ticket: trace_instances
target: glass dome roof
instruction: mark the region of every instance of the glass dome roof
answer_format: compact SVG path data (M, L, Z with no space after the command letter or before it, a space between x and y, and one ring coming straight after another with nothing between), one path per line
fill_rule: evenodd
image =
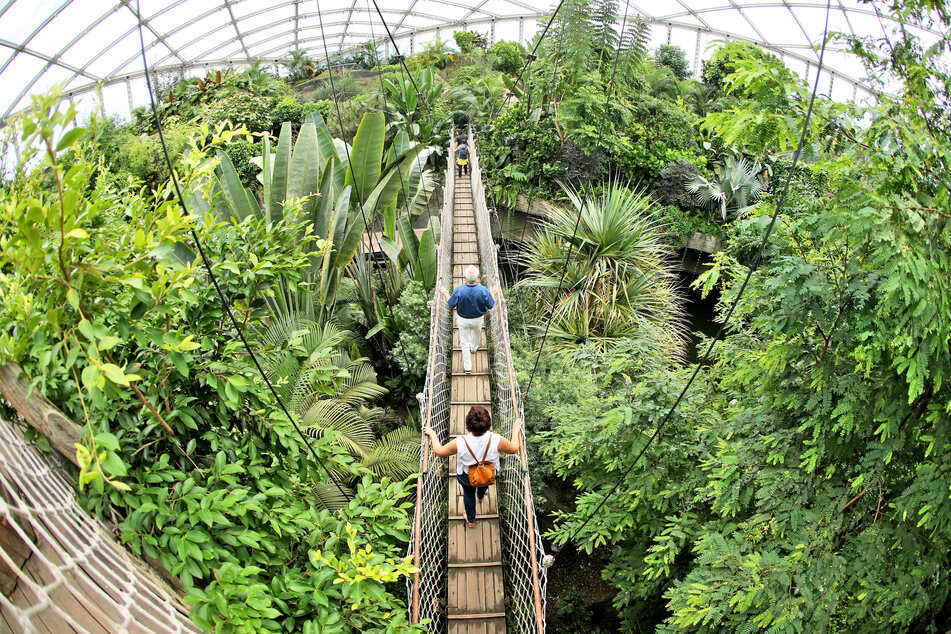
M199 75L213 68L246 64L251 58L275 63L297 48L318 59L325 57L317 11L321 11L329 55L344 55L372 39L386 55L394 53L379 15L369 0L140 0L147 55L153 70ZM28 105L29 95L65 82L65 96L70 99L87 98L101 88L108 109L121 115L147 102L137 26L136 0L4 0L0 8L0 80L6 88L0 96L0 121ZM779 54L794 71L814 80L826 5L823 0L658 0L627 3L630 10L652 24L651 47L668 42L684 49L695 71L715 40L750 40ZM401 52L409 55L437 37L450 40L452 31L465 28L485 33L490 40L530 40L554 6L547 0L376 0ZM873 93L864 79L862 65L837 43L829 47L819 91L841 100L868 98ZM852 0L833 0L830 30L843 33L881 37L895 29L887 18L878 16L873 5ZM922 26L908 27L928 44L940 39L941 33Z

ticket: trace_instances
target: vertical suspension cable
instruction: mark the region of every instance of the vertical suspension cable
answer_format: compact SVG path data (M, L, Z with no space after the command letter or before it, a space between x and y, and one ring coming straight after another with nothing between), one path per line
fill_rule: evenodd
M222 305L244 348L281 410L291 423L310 453L336 487L344 499L349 503L352 499L317 454L309 440L287 408L269 379L246 338L243 331L231 309L230 302L221 287L213 271L211 262L195 229L189 225L189 231L199 253L204 266ZM136 14L141 53L152 113L155 121L164 159L170 173L170 177L177 199L185 214L189 214L168 150L154 95L144 42L143 26L139 0L136 0Z
M617 491L627 475L636 465L656 439L665 425L681 402L702 368L706 365L715 345L723 336L731 318L749 282L761 263L763 253L787 196L792 178L804 147L816 97L828 39L829 18L831 11L831 0L827 0L825 23L818 63L818 68L807 111L804 118L800 136L786 180L768 226L748 272L723 321L716 335L710 343L702 360L698 362L688 381L682 389L674 403L661 420L648 440L627 468L621 470L621 475L595 508L564 542L572 541L579 533L597 514L611 496ZM556 546L556 552L561 549Z
M334 103L338 121L338 125L342 141L344 135L338 97L335 86L331 64L320 7L320 0L315 0L321 36ZM362 195L356 185L356 180L352 164L350 150L345 140L343 144L350 176L354 183L353 192L356 194L362 219L368 235L370 248L373 249L374 233L370 224L368 223ZM411 367L408 358L403 342L398 337L397 342L401 350L406 367ZM379 268L373 267L372 261L370 266L376 269L384 294L386 291L386 282ZM391 305L387 300L385 303L394 326L396 322ZM377 239L377 248L382 251L379 241Z

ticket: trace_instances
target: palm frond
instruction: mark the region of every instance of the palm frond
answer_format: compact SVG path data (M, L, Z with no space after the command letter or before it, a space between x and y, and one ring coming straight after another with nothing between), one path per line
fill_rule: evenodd
M418 472L420 445L420 432L408 426L404 426L391 431L377 441L361 462L378 478L387 477L393 480L402 480Z
M342 485L338 488L337 484L330 482L325 483L314 483L312 486L315 507L335 511L343 508L347 505L347 500L341 492L340 489L352 496L353 491L348 487Z

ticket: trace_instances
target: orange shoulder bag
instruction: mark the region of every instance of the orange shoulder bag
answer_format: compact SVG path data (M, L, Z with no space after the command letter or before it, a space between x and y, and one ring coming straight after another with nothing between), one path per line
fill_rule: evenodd
M475 465L470 466L468 470L468 477L470 485L474 487L486 487L495 484L495 465L492 463L486 463L486 459L491 443L491 434L484 453L481 460ZM471 456L476 458L464 435L462 438Z

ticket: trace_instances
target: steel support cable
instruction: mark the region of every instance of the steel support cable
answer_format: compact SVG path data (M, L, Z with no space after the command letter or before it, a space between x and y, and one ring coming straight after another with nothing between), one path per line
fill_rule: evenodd
M541 35L534 45L530 54L526 56L526 60L519 72L512 86L517 86L528 67L536 57L536 52L563 5L565 0L560 0L554 11L548 21ZM504 102L499 107L495 114L490 118L488 126L499 116L509 100L515 94L511 91L509 91ZM626 11L628 6L626 2Z
M393 45L396 53L396 56L402 67L409 77L414 89L419 96L420 92L414 79L407 66L403 55L399 53L399 48L389 27L376 1L377 0L372 0L373 5L377 12L386 31L388 38ZM372 18L371 20L371 29L372 27Z
M681 402L702 368L707 364L715 344L721 339L738 304L752 276L761 264L762 256L785 200L804 145L818 89L828 37L829 18L831 9L831 0L827 0L825 22L815 82L811 93L808 107L803 123L799 141L784 185L768 226L749 270L716 335L709 345L702 359L697 364L688 381L682 389L674 403L661 420L645 444L628 467L620 471L621 475L594 509L563 543L571 542L601 509L609 498L617 491L627 475L651 446ZM562 548L556 545L555 552L559 552Z
M412 215L409 208L408 196L409 192L402 174L402 170L397 168L397 174L399 177L401 185L401 191L405 192L404 199L404 210L405 216L412 222ZM382 73L378 71L381 95L383 99L384 113L389 107L385 87L383 82ZM370 12L370 4L368 0L367 5L368 19L371 32L371 42L376 42L375 33L372 16ZM422 186L422 175L425 165L420 166L418 152L414 159L415 165L419 168L420 174L420 183ZM379 67L379 59L375 44L374 45L373 52L374 68ZM417 266L420 270L422 268L418 249L416 249L415 257Z
M244 335L243 331L230 307L230 302L221 287L213 271L212 264L194 228L190 227L189 230L207 272L221 303L243 346L261 377L283 412L305 444L309 452L337 488L348 504L352 499L317 454L309 440L287 408L269 379ZM136 0L136 13L142 58L152 113L154 117L164 158L170 173L170 179L182 210L188 215L188 210L168 151L160 118L156 105L145 48L139 0Z
M568 243L568 250L566 254L557 289L552 298L551 312L539 347L527 387L522 399L527 399L531 390L542 352L546 343L550 328L556 312L558 297L562 289L583 213L583 211L587 205L587 199L582 184L581 202L571 238ZM627 23L629 3L625 2L625 10L619 35L619 39L611 76L609 83L605 91L605 115L614 92L617 70L622 49L623 36ZM599 127L597 139L594 148L598 147L603 137L604 130L607 126L606 122ZM587 192L590 193L590 186Z
M329 53L326 41L319 0L315 0L321 35L332 93L338 121L338 125L342 141L344 135L338 97L334 82ZM356 186L356 180L352 164L349 146L344 140L343 144L349 171L354 184L353 190L357 197L362 218L369 237L369 247L373 248L374 233L371 226L368 222L365 211L363 198L359 190ZM410 367L405 347L398 338L400 349L407 367ZM376 269L385 294L386 291L386 283L381 271ZM387 300L386 305L392 321L396 323L391 304ZM378 239L377 246L382 251ZM344 234L346 232L346 224Z

